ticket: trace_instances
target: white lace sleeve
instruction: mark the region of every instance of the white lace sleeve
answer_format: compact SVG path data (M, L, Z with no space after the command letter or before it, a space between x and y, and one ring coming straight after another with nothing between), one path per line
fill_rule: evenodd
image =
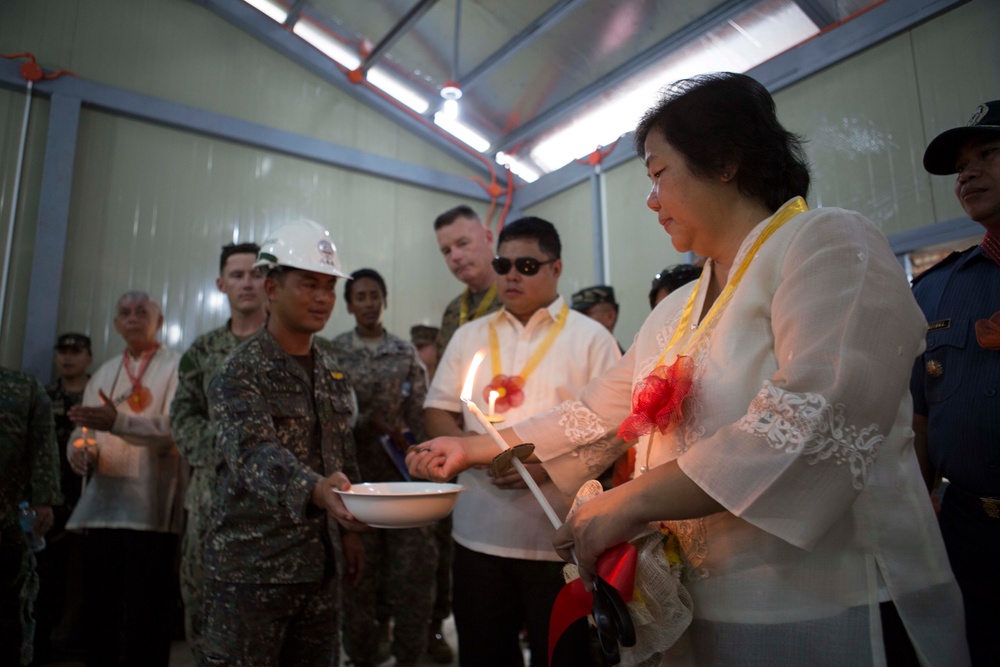
M727 420L712 424L705 437L678 457L680 469L734 514L793 545L810 548L847 512L871 480L878 455L900 457L900 452L885 453L887 441L900 448L904 439L888 437L894 425L909 408L908 379L926 326L900 267L880 232L862 216L837 209L824 209L796 231L780 254L761 253L760 260L775 268L759 281L746 282L726 313L741 313L743 320L717 332L709 355L723 374L703 377L705 400L716 400L706 421L725 411Z
M875 423L862 428L847 423L844 404L832 405L820 395L807 392L802 394L787 392L767 381L751 404L747 414L736 424L741 431L760 437L771 449L788 454L803 455L807 464L812 465L827 461L846 467L852 478L854 489L862 489L877 456L879 447L885 440Z

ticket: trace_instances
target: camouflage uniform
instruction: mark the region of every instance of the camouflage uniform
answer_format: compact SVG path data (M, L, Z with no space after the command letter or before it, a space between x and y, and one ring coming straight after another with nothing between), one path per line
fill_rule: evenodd
M55 435L60 461L61 488L64 498L64 504L54 509L55 519L52 531L61 531L81 494L81 478L70 468L66 451L66 446L75 426L68 416L68 411L73 407L82 403L83 391L75 392L67 391L59 380L45 388L51 404L55 427Z
M179 362L177 390L170 408L171 426L175 441L184 459L192 468L184 504L187 514L186 532L183 539L180 578L181 593L184 604L186 635L196 658L200 655L204 577L202 550L211 507L211 493L217 462L214 447L215 432L210 423L208 404L209 383L214 373L241 341L230 329L231 320L224 325L197 338Z
M36 555L40 589L35 605L36 630L35 635L35 659L44 663L51 652L51 636L54 629L60 622L65 608L69 613L69 626L71 634L80 624L79 614L82 603L82 588L79 582L71 582L68 577L71 568L80 567L80 535L66 530L65 525L81 495L81 477L75 473L69 465L66 447L75 426L68 416L68 410L82 403L84 391L68 392L58 379L45 389L51 401L60 466L61 488L65 502L53 507L54 523L46 536L47 548Z
M62 501L59 483L59 460L49 399L42 385L32 377L17 371L0 368L0 664L8 665L27 664L31 662L34 627L32 604L38 592L38 579L35 570L35 557L28 545L18 521L18 503L26 499L32 506L58 506Z
M383 592L390 611L395 620L392 649L398 664L415 664L427 646L427 625L431 615L435 583L428 575L436 566L437 555L432 526L412 529L377 529L362 535L365 548L366 574L356 587L345 592L345 645L349 656L356 667L369 667L377 664L378 642L376 604L379 592ZM423 404L427 391L426 370L417 357L415 348L409 343L388 333L375 349L365 345L354 331L340 335L332 341L334 352L358 394L359 418L355 433L361 479L366 482L400 481L404 479L380 443L380 434L370 421L375 418L391 429L402 431L409 428L415 442L425 441Z
M449 303L443 315L437 343L439 360L443 355L444 350L454 334L461 325L468 322L460 322L462 301L468 292L464 291ZM489 290L479 293L470 293L468 308L469 317L468 321L472 321L477 310ZM480 316L498 311L502 306L499 296L495 296L490 304Z
M296 359L284 351L265 329L241 345L222 365L209 385L209 410L216 431L215 452L221 461L212 493L212 512L204 546L205 590L203 638L204 664L276 665L281 664L338 665L338 590L336 574L343 566L334 560L341 551L339 525L321 509L311 504L311 491L322 478L341 470L352 480L359 480L352 431L357 409L352 387L324 345L313 344L311 358L314 366L311 378Z

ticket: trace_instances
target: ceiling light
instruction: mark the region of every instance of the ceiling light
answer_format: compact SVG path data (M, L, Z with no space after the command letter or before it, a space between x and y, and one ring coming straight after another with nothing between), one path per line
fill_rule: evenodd
M280 5L272 0L245 0L247 4L251 5L278 23L284 23L287 19L287 11Z
M495 157L497 163L501 165L509 167L513 173L529 183L536 181L540 176L539 172L512 155L507 154L502 151L498 151Z
M457 120L452 118L448 118L443 112L439 112L434 115L434 121L437 126L451 134L463 142L480 152L486 151L490 146L490 142L471 128Z
M463 93L458 83L454 81L446 81L442 86L440 94L446 100L452 100L456 101L462 98Z
M547 173L590 153L595 147L609 144L634 128L641 114L655 102L663 86L671 82L706 72L721 71L744 72L813 36L820 31L793 0L777 0L771 2L759 3L739 16L722 22L707 33L671 53L655 66L631 79L604 96L602 100L543 138L530 151L531 159Z
M356 52L334 38L311 21L305 18L300 18L295 24L293 28L294 33L332 59L349 70L353 70L360 65L361 59Z
M380 89L416 112L422 114L429 108L430 104L426 99L388 73L382 67L373 67L367 71L367 80L374 86Z

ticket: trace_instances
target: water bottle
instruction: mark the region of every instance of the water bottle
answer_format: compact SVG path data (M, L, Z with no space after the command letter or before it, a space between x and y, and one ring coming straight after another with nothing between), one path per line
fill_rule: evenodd
M29 546L34 552L38 552L45 548L46 543L44 537L39 537L34 534L33 528L37 520L37 515L35 510L29 505L28 501L23 501L19 503L19 519L21 527L25 534Z

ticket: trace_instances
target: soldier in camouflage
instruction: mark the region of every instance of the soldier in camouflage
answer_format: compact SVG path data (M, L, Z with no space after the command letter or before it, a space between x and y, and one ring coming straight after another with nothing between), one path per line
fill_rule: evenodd
M66 453L66 446L75 427L68 414L71 408L81 403L89 376L88 369L93 361L90 338L83 333L64 333L58 337L55 349L55 364L56 380L45 389L51 402L60 461L61 485L64 503L53 507L54 519L53 525L47 536L47 548L36 555L40 587L35 606L36 629L35 634L35 660L43 664L51 655L51 636L65 609L71 610L68 625L72 633L79 621L79 610L82 603L82 591L68 582L68 574L72 562L79 567L80 558L78 534L63 529L81 494L81 479L71 468Z
M493 234L482 222L474 210L467 206L461 205L443 213L436 218L434 225L439 247L449 269L455 277L466 285L466 289L448 304L442 319L438 340L438 358L442 356L445 348L457 329L468 322L498 310L503 306L496 297L496 276L491 264L493 256Z
M402 458L409 443L425 441L423 403L427 390L427 374L411 344L387 332L382 323L387 301L386 285L381 275L371 268L353 272L345 286L344 295L348 310L356 319L357 327L333 339L334 352L356 391L359 405L359 419L354 431L361 477L365 482L388 482L409 479ZM345 594L345 647L355 667L375 667L380 661L379 640L388 628L379 626L376 609L379 592L383 592L389 613L395 619L391 649L397 667L412 667L427 648L427 627L431 614L435 583L428 574L436 568L437 554L432 526L407 529L379 529L363 534L367 574L352 591Z
M51 527L53 520L52 507L61 503L58 454L50 402L42 385L35 379L21 372L0 368L0 665L26 665L32 661L34 623L32 613L32 604L38 591L38 580L35 570L35 558L18 521L18 503L28 501L38 514L33 532L41 537Z
M216 281L217 289L226 295L232 315L225 325L197 338L180 360L178 386L170 410L173 435L182 456L192 469L185 500L187 515L186 531L183 538L180 583L184 607L186 636L196 661L200 659L204 578L202 552L211 506L211 494L217 463L214 446L215 431L210 422L208 407L208 388L215 371L237 346L260 329L266 320L264 277L260 269L253 268L260 247L252 243L224 245L220 258L220 274Z
M216 457L221 461L212 495L212 513L203 551L206 578L201 665L338 665L339 573L348 585L354 585L361 574L363 555L358 531L367 528L349 513L334 489L349 489L351 479L359 479L352 432L357 410L353 389L326 346L313 344L313 335L324 327L332 311L337 276L345 277L327 231L315 223L304 221L283 225L264 242L256 264L268 270L265 286L270 314L264 329L237 348L216 373L209 386L209 412L216 431Z

